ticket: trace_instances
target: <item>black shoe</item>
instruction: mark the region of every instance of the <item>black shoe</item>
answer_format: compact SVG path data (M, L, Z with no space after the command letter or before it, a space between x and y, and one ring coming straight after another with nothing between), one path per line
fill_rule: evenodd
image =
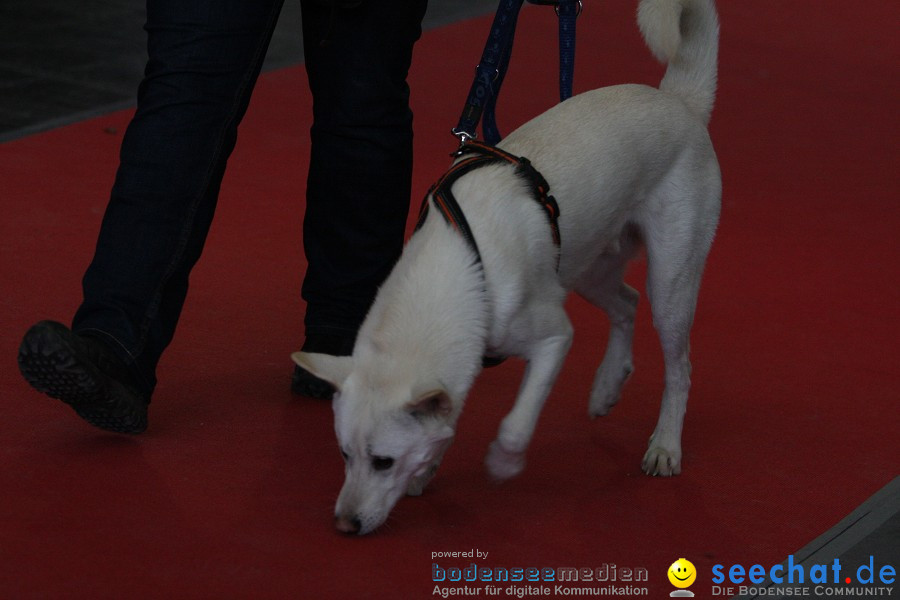
M330 383L320 379L302 367L295 365L291 383L291 389L292 393L306 397L323 400L331 400L336 390Z
M325 400L331 400L336 390L331 384L319 378L300 366L295 366L292 377L291 386L292 393L311 398ZM352 354L355 337L327 335L308 335L301 349L302 352L326 354L334 356L348 356Z
M25 335L19 350L18 363L22 375L36 389L71 406L82 419L99 428L117 433L138 434L146 430L149 397L138 390L126 365L104 342L91 337L77 335L59 322L43 321L31 327Z

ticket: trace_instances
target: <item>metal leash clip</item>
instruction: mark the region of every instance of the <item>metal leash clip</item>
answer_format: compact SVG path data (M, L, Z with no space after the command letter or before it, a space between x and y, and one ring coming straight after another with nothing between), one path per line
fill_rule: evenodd
M464 146L468 141L477 139L477 134L466 132L468 131L459 130L455 127L451 129L451 133L458 138L460 147Z
M583 4L582 0L577 0L577 8L575 14L576 18L580 16L583 11ZM559 17L560 15L560 4L561 3L557 2L555 8L556 15Z

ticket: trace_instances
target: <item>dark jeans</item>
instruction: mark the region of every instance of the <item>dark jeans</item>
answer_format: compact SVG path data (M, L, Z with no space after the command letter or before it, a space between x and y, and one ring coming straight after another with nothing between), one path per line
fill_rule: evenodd
M171 340L187 294L189 274L200 255L211 223L224 171L284 0L147 0L148 63L138 93L138 108L124 136L117 175L92 262L83 279L84 299L73 320L73 331L104 338L133 368L148 394L155 387L157 361ZM412 122L406 78L414 42L418 39L427 0L366 0L351 8L332 8L327 1L303 1L303 32L308 76L315 107L303 238L309 264L301 293L307 302L306 333L354 336L377 289L400 253L409 203L412 155Z

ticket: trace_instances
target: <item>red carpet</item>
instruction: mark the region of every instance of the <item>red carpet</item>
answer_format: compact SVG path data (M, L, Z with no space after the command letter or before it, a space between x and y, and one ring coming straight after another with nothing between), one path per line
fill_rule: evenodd
M2 268L0 480L0 598L431 598L431 566L466 567L467 558L432 559L432 552L481 550L489 567L639 567L648 569L651 597L670 592L665 570L678 557L689 558L700 571L694 593L708 598L713 564L775 564L822 532L897 475L898 389L898 157L897 3L889 0L760 2L721 2L720 90L711 125L726 183L723 216L703 287L693 341L694 383L685 432L684 475L667 480L644 477L638 467L662 394L661 358L645 302L641 309L635 352L638 369L613 414L593 422L586 419L586 397L605 339L605 319L576 299L571 304L578 335L568 363L542 417L523 476L501 487L488 483L481 459L517 388L521 365L510 364L484 373L469 400L455 445L425 496L401 501L385 528L368 538L348 539L332 531L331 510L343 476L328 404L290 397L288 354L300 345L302 256L300 236L310 105L302 67L263 76L231 161L217 217L175 342L163 360L148 433L136 439L107 435L82 423L65 407L30 390L17 373L14 356L22 332L39 318L69 319L80 297L79 279L90 257L129 114L113 114L0 146L0 264ZM415 203L447 165L454 141L447 132L457 119L490 20L485 18L426 33L418 49L412 78L417 130ZM662 71L642 45L628 2L588 2L579 27L576 90L629 81L656 83ZM499 109L500 128L505 132L555 102L555 20L548 8L527 7ZM631 277L640 286L642 266Z

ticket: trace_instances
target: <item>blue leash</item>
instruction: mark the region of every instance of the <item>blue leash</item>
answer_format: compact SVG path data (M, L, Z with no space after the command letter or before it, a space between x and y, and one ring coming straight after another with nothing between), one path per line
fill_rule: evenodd
M582 2L569 1L558 3L560 59L560 98L561 102L571 97L574 77L574 66L576 31L576 21L583 8Z
M496 124L495 110L497 98L510 61L517 19L524 0L501 0L496 14L464 108L457 126L451 131L464 144L467 140L477 138L476 130L480 120L485 142L493 146L502 139ZM582 0L527 0L534 4L547 4L555 6L559 19L560 69L560 102L571 97L574 70L575 30L576 20L582 9Z

